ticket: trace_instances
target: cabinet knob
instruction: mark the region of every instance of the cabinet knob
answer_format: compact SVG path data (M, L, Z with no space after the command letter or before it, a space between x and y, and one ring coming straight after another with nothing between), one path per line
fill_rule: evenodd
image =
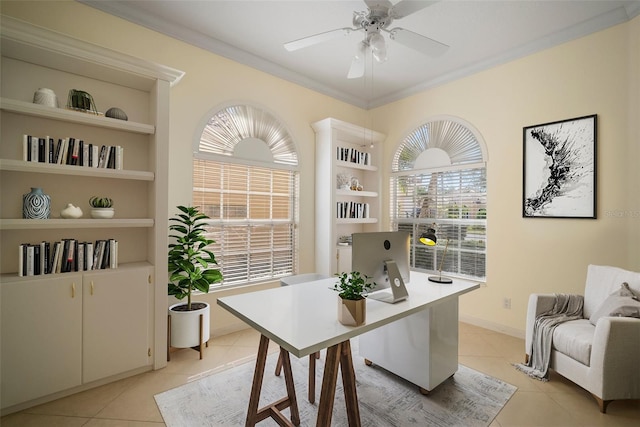
M71 292L71 297L74 298L75 298L75 283L72 283Z
M94 295L94 291L95 287L94 286L94 282L92 281L90 282L91 292L90 291L91 295Z

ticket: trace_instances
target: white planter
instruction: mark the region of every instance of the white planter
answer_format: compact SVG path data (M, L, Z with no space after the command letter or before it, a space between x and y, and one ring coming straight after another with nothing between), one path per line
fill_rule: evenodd
M188 311L175 311L174 308L180 306L186 306L186 302L182 302L169 307L169 314L171 317L171 328L170 343L171 347L182 348L187 348L199 346L207 342L210 337L210 307L209 303L197 302L205 305L203 309ZM200 315L203 315L202 323L203 327L202 336L202 343L200 340Z
M92 208L91 211L91 217L95 219L108 219L113 218L114 214L114 209L112 208Z

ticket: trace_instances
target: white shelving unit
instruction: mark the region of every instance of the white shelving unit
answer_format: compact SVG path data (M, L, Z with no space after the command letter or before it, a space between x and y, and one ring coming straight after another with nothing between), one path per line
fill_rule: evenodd
M4 16L1 25L2 76L0 106L2 125L0 136L0 240L1 332L2 414L8 413L143 371L160 368L166 365L168 198L169 87L181 79L183 72L128 56ZM18 249L20 244L58 241L65 238L92 241L112 238L118 241L118 268L22 277L18 275ZM24 134L57 139L73 137L100 145L118 145L124 147L124 168L118 170L29 162L22 159L22 140ZM129 120L124 121L64 108L69 89L83 90L91 94L102 112L111 107L119 107L127 113ZM29 192L31 187L41 187L51 198L51 218L36 220L22 218L22 195ZM90 219L88 200L93 195L112 197L116 213L113 219ZM31 103L34 92L41 87L52 88L58 97L60 109ZM68 203L79 206L85 214L79 219L61 219L60 212Z
M386 135L332 118L328 118L312 124L316 137L316 221L315 238L316 272L327 275L350 271L351 267L351 246L339 244L340 238L356 232L379 231L379 219L381 212L381 204L379 195L381 191L381 182L379 170L381 146ZM339 175L354 178L362 186L361 190L341 189L338 183ZM365 204L369 206L364 210L365 214L358 214L357 207ZM355 207L357 213L351 216L349 207ZM348 158L356 161L343 161L345 153ZM346 207L347 215L339 209Z

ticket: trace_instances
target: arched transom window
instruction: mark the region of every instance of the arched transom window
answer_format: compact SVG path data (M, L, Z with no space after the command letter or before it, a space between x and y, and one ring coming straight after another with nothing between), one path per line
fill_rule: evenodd
M391 179L391 218L394 229L409 231L412 236L411 263L413 268L432 272L440 270L446 274L484 279L486 274L486 222L487 216L486 195L486 151L480 137L469 126L457 119L441 119L427 122L412 131L400 144L393 157ZM435 228L438 239L437 245L430 247L420 243L419 236L429 228Z
M298 184L297 153L291 136L282 123L268 112L256 107L245 105L236 105L220 109L209 118L204 128L193 157L193 206L199 206L211 218L208 230L210 238L216 242L212 247L224 277L223 286L265 281L296 273L297 259Z

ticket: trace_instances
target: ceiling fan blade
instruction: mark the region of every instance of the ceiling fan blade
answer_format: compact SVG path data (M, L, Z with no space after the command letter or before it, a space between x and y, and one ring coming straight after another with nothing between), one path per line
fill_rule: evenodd
M367 45L363 42L359 43L354 57L351 64L347 77L349 79L359 78L363 76L365 71L365 61Z
M448 50L449 46L432 39L402 28L395 28L389 31L389 35L390 39L426 55L435 57L443 54Z
M409 15L421 10L433 4L438 2L438 0L434 1L426 1L406 0L402 0L391 8L389 14L392 18L397 19L402 18Z
M364 0L364 2L370 10L372 10L380 8L386 8L387 11L393 7L393 3L389 0Z
M317 34L292 41L288 42L284 44L285 49L289 51L293 51L313 45L321 43L332 39L341 36L346 36L356 29L346 27Z

